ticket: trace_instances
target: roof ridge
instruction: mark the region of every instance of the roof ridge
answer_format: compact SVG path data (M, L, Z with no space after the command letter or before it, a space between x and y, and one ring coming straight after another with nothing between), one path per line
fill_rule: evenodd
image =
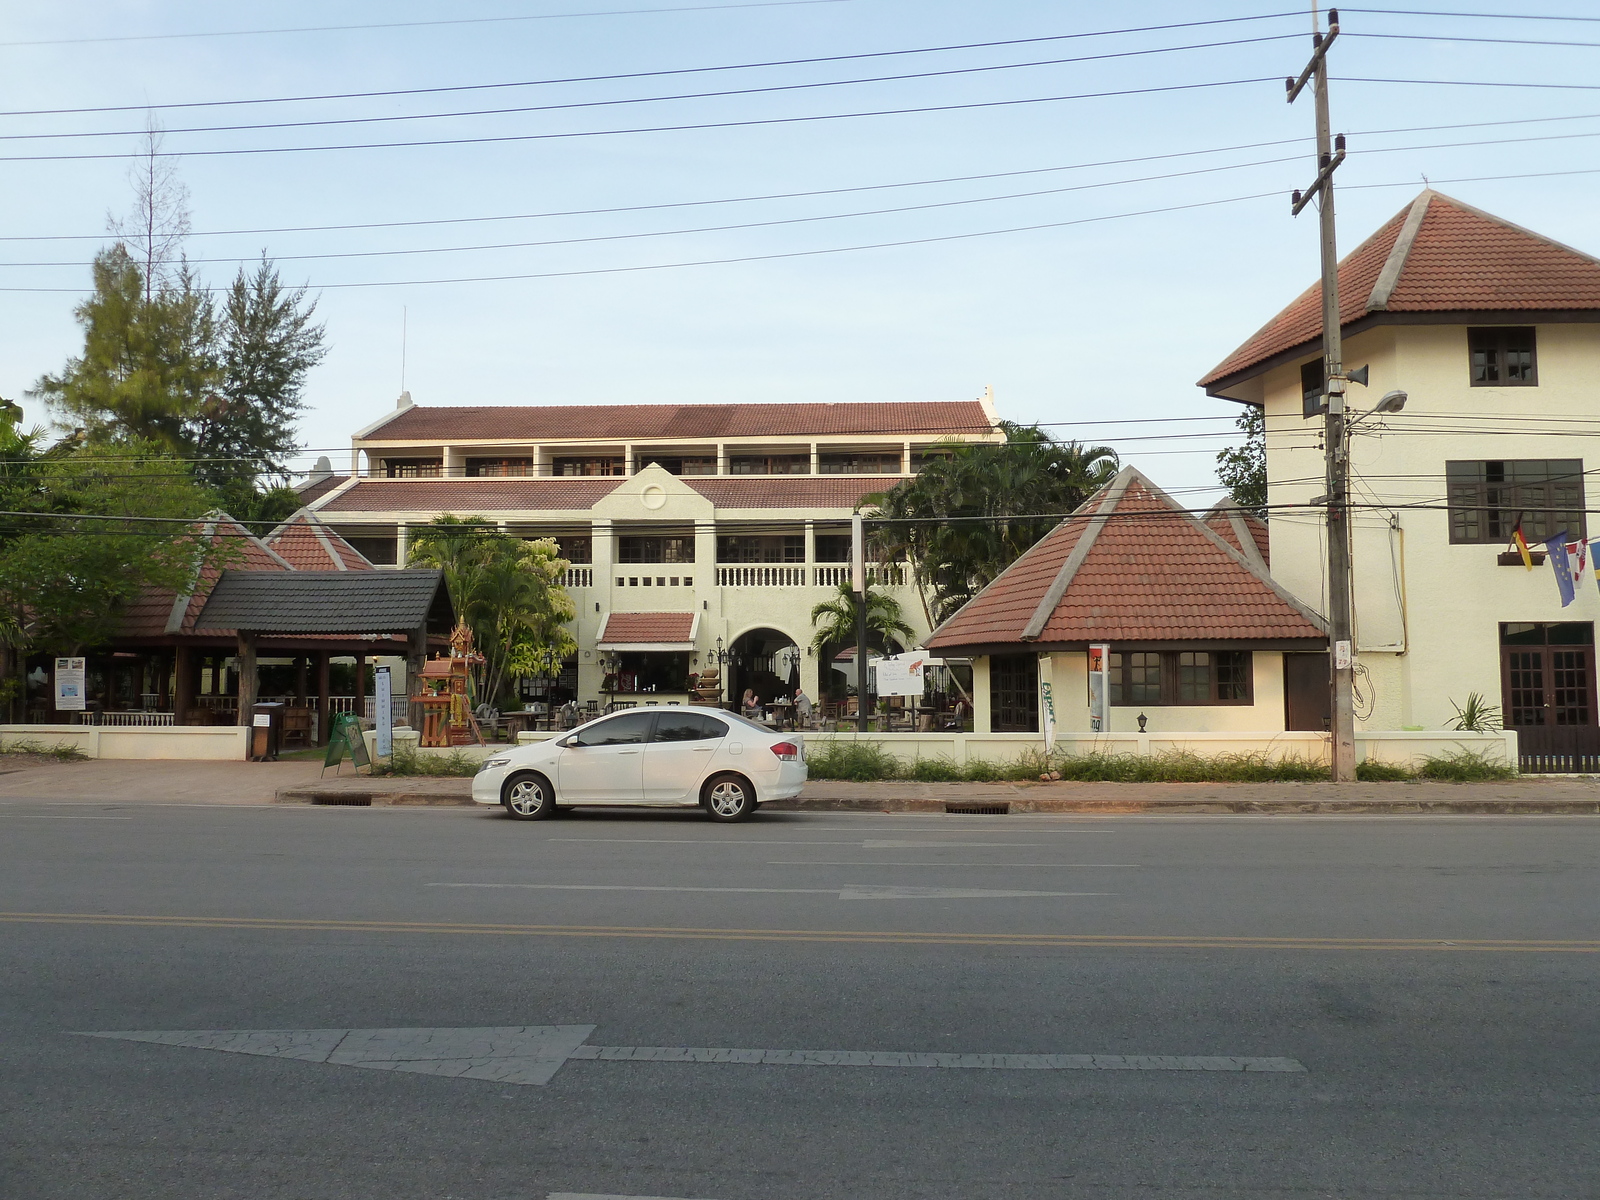
M1404 223L1391 249L1390 253L1371 290L1365 309L1368 312L1385 310L1401 275L1427 211L1436 193L1427 187L1411 204Z
M1134 479L1145 480L1140 472L1130 465L1122 468L1114 479L1103 489L1104 495L1095 513L1080 533L1072 551L1042 596L1021 634L1021 641L1032 641L1037 639L1110 518Z

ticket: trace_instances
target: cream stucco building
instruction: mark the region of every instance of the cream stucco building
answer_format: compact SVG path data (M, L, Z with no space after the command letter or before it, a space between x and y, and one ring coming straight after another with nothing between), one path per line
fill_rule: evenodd
M1600 465L1600 262L1594 258L1429 189L1349 254L1339 266L1345 368L1369 367L1369 385L1349 389L1348 409L1360 414L1393 388L1408 393L1402 412L1358 419L1350 442L1358 726L1367 729L1444 728L1474 691L1503 707L1506 725L1519 730L1523 753L1600 754L1595 686L1594 623L1600 615L1600 592L1589 570L1566 608L1539 542L1561 533L1574 542L1587 538L1587 480ZM1272 576L1309 608L1326 612L1326 543L1322 510L1320 287L1314 285L1200 381L1210 395L1259 406L1265 414ZM1519 522L1541 563L1530 573L1509 543Z
M811 652L811 609L849 580L849 519L864 497L887 489L919 470L926 456L952 440L1004 441L990 396L970 402L894 403L424 407L404 396L395 412L354 435L351 473L320 478L304 494L319 517L379 566L405 566L411 532L443 513L484 517L519 537L555 537L571 565L565 583L577 606L577 656L562 666L553 691L556 699L644 704L683 701L688 674L721 666L728 700L751 688L768 700L797 672L802 686L814 699L838 690L830 665ZM929 628L903 564L873 567L873 581L895 597L919 637Z

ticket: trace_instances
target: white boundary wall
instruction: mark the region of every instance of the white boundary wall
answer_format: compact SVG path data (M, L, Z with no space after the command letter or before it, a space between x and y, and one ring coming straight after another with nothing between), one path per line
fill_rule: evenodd
M1065 755L1114 754L1153 756L1182 752L1207 757L1222 755L1263 755L1271 759L1298 758L1324 764L1328 762L1328 735L1311 732L1213 733L1156 733L1058 734L1055 752ZM809 746L821 746L833 741L863 741L879 744L885 751L910 762L922 758L951 760L959 764L970 761L1011 762L1027 752L1044 753L1044 738L1037 734L880 733L808 732L803 735ZM1517 764L1517 736L1514 731L1480 734L1439 731L1357 731L1357 760L1413 767L1429 757L1466 751L1483 755L1491 761Z
M245 761L250 728L241 726L188 726L142 727L7 724L0 726L0 748L9 749L31 744L47 748L72 747L89 758L138 760Z

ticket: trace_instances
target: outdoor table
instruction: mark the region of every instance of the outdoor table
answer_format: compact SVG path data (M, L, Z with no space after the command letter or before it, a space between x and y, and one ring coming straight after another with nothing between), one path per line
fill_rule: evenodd
M794 705L792 701L782 700L773 700L766 706L771 710L775 720L776 727L781 730L794 731Z

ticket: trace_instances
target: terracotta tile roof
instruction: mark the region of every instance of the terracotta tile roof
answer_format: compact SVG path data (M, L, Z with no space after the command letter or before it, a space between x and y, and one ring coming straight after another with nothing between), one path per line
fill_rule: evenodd
M1262 565L1270 566L1269 534L1266 522L1255 515L1241 511L1229 504L1223 503L1214 507L1204 518L1205 524L1233 547L1249 556L1251 546L1260 557ZM1242 540L1240 534L1241 527L1246 535Z
M693 640L696 614L689 612L630 612L632 613L609 613L596 641L596 645L655 644L687 644Z
M268 547L287 560L296 571L356 570L366 571L375 569L373 564L351 546L345 539L321 522L310 509L303 507L264 539Z
M1379 313L1600 309L1600 260L1428 188L1341 261L1338 272L1341 326ZM1201 387L1212 387L1298 346L1313 352L1321 342L1321 286L1312 285L1202 379Z
M717 509L746 509L825 508L852 511L864 496L886 490L903 481L902 475L863 476L688 477L684 481L710 500Z
M350 475L333 474L301 485L295 489L299 494L303 504L308 505L349 481Z
M119 636L132 638L159 637L175 633L192 634L199 614L223 570L279 572L294 570L289 563L226 513L216 512L195 523L198 537L216 547L227 548L225 562L203 566L190 588L181 593L167 588L147 588L137 600L127 606L119 628Z
M557 478L437 479L365 479L317 508L318 513L387 512L448 512L468 515L478 512L529 510L548 511L586 511L624 482L622 477L565 477Z
M316 509L320 514L374 512L447 512L460 513L534 511L586 511L627 481L622 476L537 478L364 480ZM686 476L683 482L707 498L718 509L809 508L852 510L863 496L888 489L903 480L899 475L875 476Z
M994 428L979 401L933 402L666 404L555 406L407 407L366 435L367 440L556 439L582 438L607 440L871 434L894 434L940 436L989 433Z
M1270 579L1266 572L1221 539L1130 466L1087 503L1020 558L926 640L929 650L956 651L968 647L1074 645L1095 641L1121 642L1234 641L1243 643L1325 639L1320 620Z

